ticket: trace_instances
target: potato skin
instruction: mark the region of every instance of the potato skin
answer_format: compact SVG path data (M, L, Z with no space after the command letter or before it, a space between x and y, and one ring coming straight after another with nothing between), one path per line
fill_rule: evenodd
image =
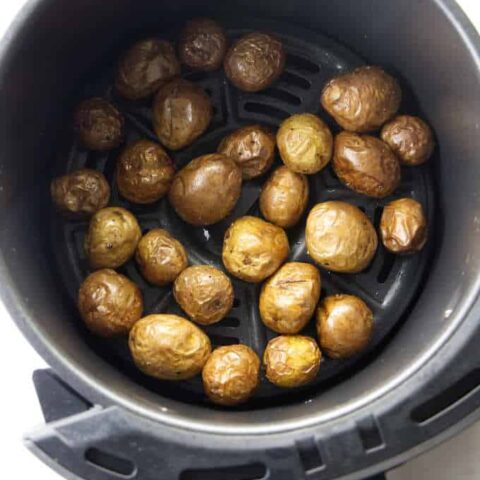
M110 188L108 183L104 176L101 172L91 169L80 169L61 176L57 177L52 180L50 187L52 200L57 210L67 217L72 218L88 218L97 211L103 208L108 204L110 197Z
M239 198L241 192L242 176L240 168L229 158L220 154L208 154L196 158L189 163L175 175L168 196L170 202L177 213L184 221L193 225L210 225L218 222L228 216L234 208Z
M274 36L263 32L253 32L243 36L232 45L225 56L224 63L225 74L232 84L241 90L249 92L256 92L265 89L275 82L284 70L286 57L282 42Z
M331 358L344 359L356 354L363 350L369 342L373 329L373 314L369 307L359 298L353 295L339 294L326 297L321 303L317 311L316 327L320 346L323 352Z
M178 276L188 265L187 253L183 245L166 230L159 228L155 228L146 233L139 241L135 255L135 259L144 278L151 283L160 286L164 286L173 282Z
M260 282L275 272L285 260L289 253L289 246L288 239L283 229L257 217L243 216L234 221L225 234L222 253L222 260L227 270L236 277L248 282L256 283Z
M194 322L204 325L209 325L217 322L224 318L232 308L234 299L234 293L233 286L229 278L221 271L209 265L192 266L182 271L175 281L173 291L174 296L176 301L179 305Z
M129 260L133 255L141 236L141 229L134 215L126 209L118 207L108 207L100 210L91 218L85 240L85 250L88 257L91 269L108 268L117 268Z
M403 164L409 166L414 166L422 164L428 160L433 151L435 143L433 138L433 134L428 124L418 117L406 115L399 115L383 126L381 133L382 140L387 143Z
M249 399L256 389L259 383L259 378L260 360L254 351L245 345L238 344L220 347L214 350L208 359L203 369L202 374L203 384L205 392L212 402L220 405L231 406L237 405L243 403Z
M284 120L281 124L277 134L277 144L281 158L284 164L294 172L306 174L313 174L318 172L324 168L330 160L332 155L333 142L333 138L329 128L318 116L308 113L302 113L293 115Z
M188 81L181 79L175 79L162 86L156 94L153 105L153 123L154 129L161 143L171 150L179 150L193 143L207 128L211 121L213 113L210 98L202 88Z
M376 232L368 217L357 207L341 201L327 201L316 205L310 212L307 219L305 239L308 253L319 265L329 270L338 272L355 273L365 269L371 261L376 251L378 243Z
M383 198L393 193L400 183L401 177L400 163L395 155L385 142L372 136L355 134L350 132L342 132L336 136L333 161L334 170L340 181L356 192L376 198Z
M110 269L101 269L91 274L85 279L80 287L78 295L78 307L82 318L88 329L99 336L108 337L128 334L131 328L141 317L143 310L143 299L139 287L125 276Z
M133 100L145 98L156 92L161 85L180 74L180 65L176 56L174 47L170 42L156 38L148 38L137 42L127 50L118 63L115 79L115 88L120 95L128 99Z
M314 339L310 337L298 335L283 335L272 339L268 343L264 354L263 361L267 379L272 383L279 387L286 388L293 388L302 386L312 382L317 374L320 367L321 357L321 353Z
M272 276L265 282L260 293L259 308L262 321L269 329L282 334L295 334L302 330L312 317L320 297L321 282L318 270L312 264L296 262L291 262L285 264Z
M386 249L393 253L402 254L412 254L421 250L427 241L427 220L422 205L414 199L408 198L403 198L393 201L386 205L382 213L380 224L380 229L382 242Z
M267 128L260 125L249 125L236 130L223 139L218 148L218 152L223 154L233 159L242 170L243 179L251 179L262 175L268 171L272 165L275 157L275 135Z
M191 322L179 316L170 314L151 314L136 322L129 335L129 347L136 366L145 374L162 380L182 380L191 378L200 373L211 352L211 344L207 335Z
M377 129L396 114L399 108L401 100L401 89L395 79L378 66L362 66L348 73L335 77L326 84L321 93L321 103L323 107L335 120L345 130L356 132L369 132Z
M309 193L309 186L308 181L305 175L293 172L285 166L279 166L270 176L263 186L259 200L259 205L261 213L266 220L283 228L288 228L297 224L305 210L308 201Z

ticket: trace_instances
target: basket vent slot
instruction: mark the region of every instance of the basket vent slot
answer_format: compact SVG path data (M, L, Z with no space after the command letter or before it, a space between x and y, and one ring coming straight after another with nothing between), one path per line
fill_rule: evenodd
M84 455L87 462L99 468L123 477L130 477L134 475L136 471L136 465L130 460L119 457L118 456L94 447L86 450Z
M385 446L381 433L380 429L374 417L368 417L357 423L358 430L363 447L365 451L369 452L381 448Z
M244 109L248 112L262 114L266 116L275 118L281 120L283 120L291 115L288 112L272 106L259 103L252 102L248 102L244 104Z
M192 469L183 471L180 475L180 480L259 480L264 478L267 474L267 470L265 466L256 462L255 464L237 466L211 469Z
M322 458L318 447L313 438L308 438L296 442L297 447L301 462L303 466L305 472L308 474L318 471L325 468L325 465Z

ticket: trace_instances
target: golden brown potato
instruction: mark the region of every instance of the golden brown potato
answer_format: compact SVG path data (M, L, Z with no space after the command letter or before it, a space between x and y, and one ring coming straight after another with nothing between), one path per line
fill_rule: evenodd
M160 286L164 286L174 281L178 276L188 265L187 253L183 245L168 232L160 228L156 228L151 230L142 237L138 243L135 258L141 272L144 278L151 283Z
M149 38L137 42L131 47L126 52L120 60L117 69L115 79L115 85L116 89L121 96L132 100L144 98L149 96L156 92L161 85L180 74L180 65L176 57L175 50L173 46L170 42L156 38Z
M193 143L209 126L213 113L210 98L202 88L188 81L181 79L175 79L161 87L155 97L153 105L153 123L154 129L161 143L171 150L179 150Z
M223 262L227 270L233 275L245 281L256 283L260 282L275 272L285 260L289 253L289 242L284 230L259 218L250 216L244 216L234 221L225 234L222 255Z
M221 154L208 154L196 158L189 163L175 175L169 193L169 201L179 216L188 223L195 225L210 225L218 222L228 216L234 208L239 198L241 192L242 176L240 169L233 160Z
M116 207L108 207L100 210L94 214L90 221L85 241L85 249L91 269L108 268L117 268L129 260L133 255L141 236L141 232L140 227L134 215L124 208Z
M232 308L234 299L234 292L232 284L229 278L221 271L209 265L199 265L189 267L180 274L175 281L173 291L175 299L179 305L193 321L203 325L209 325L217 322L224 318Z
M392 150L398 157L404 165L413 166L419 165L427 161L434 149L434 143L433 134L429 126L421 118L407 115L401 115L394 118L382 128L381 135L382 140L387 143Z
M259 309L262 321L269 329L282 334L294 334L300 332L312 317L320 297L321 282L319 272L314 266L307 263L291 262L285 264L272 276L265 282L262 288L259 301Z
M148 140L143 139L135 142L127 146L121 153L117 163L116 180L119 192L126 199L133 202L143 204L155 202L165 196L169 189L175 173L175 169L171 160L166 152L160 145Z
M333 161L333 168L339 179L347 186L358 193L377 198L382 198L391 194L399 185L401 178L400 163L395 155L386 143L377 138L367 135L360 135L349 132L342 132L336 136Z
M421 250L427 241L427 220L421 204L415 200L410 198L403 198L393 201L386 205L383 211L380 224L380 229L382 241L385 248L393 253L404 254L412 254Z
M309 337L298 335L282 335L270 340L264 353L263 361L267 379L272 383L279 387L288 388L292 388L305 385L313 381L319 370L321 359L321 353L314 339Z
M95 97L82 101L78 106L74 114L74 127L76 135L81 145L85 148L92 150L103 151L110 150L120 145L124 138L124 119L122 114L110 103L104 99L99 97Z
M211 352L211 344L207 335L191 322L179 316L170 314L151 314L138 321L130 331L129 342L130 351L137 367L145 374L162 380L182 380L190 378L200 373Z
M103 208L108 204L110 196L110 186L102 173L92 169L81 169L53 179L50 186L52 200L57 210L68 217L77 218L86 218L92 215L97 211Z
M342 359L355 355L365 348L369 341L373 330L373 313L365 303L359 298L352 295L339 294L326 297L321 303L317 311L316 327L320 346L323 352L331 358Z
M285 166L281 166L274 171L263 186L259 200L259 204L260 210L265 219L283 228L288 228L293 226L298 223L307 205L309 193L309 186L308 181L305 175L293 172Z
M231 406L237 405L246 401L252 396L259 383L259 376L260 360L254 351L245 345L235 345L225 346L215 349L208 359L202 372L203 385L205 392L212 402L222 405Z
M327 201L316 205L310 212L307 219L305 239L308 253L319 265L329 270L340 272L356 273L366 268L372 259L376 251L378 242L375 230L367 216L357 207L341 201Z
M233 159L242 170L244 179L251 179L262 175L269 170L273 163L275 155L275 136L268 128L258 125L249 125L236 130L223 139L218 148L218 152L223 154Z
M368 132L378 128L395 115L399 108L401 100L401 90L396 80L379 67L375 66L363 66L334 78L327 83L321 92L321 103L323 107L335 120L340 126L346 130L357 132Z
M232 45L225 56L224 65L225 74L232 84L241 90L249 92L256 92L265 89L278 79L284 69L286 58L282 42L278 39L270 34L259 32L253 32L243 36Z
M318 172L324 168L330 160L332 155L333 138L329 128L318 116L308 113L303 113L290 116L282 122L277 133L277 144L281 158L284 164L294 172L306 174L313 174Z
M143 299L139 287L125 276L110 269L101 269L91 274L85 279L80 287L78 295L78 307L82 318L89 330L100 336L109 337L128 334L131 328L141 317L143 310Z

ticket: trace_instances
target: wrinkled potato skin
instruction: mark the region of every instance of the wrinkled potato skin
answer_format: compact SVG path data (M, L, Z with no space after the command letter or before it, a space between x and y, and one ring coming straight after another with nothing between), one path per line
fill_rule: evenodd
M376 198L382 198L391 194L400 184L401 176L400 163L395 155L385 142L372 136L355 134L350 132L342 132L336 136L333 163L334 170L339 179L348 187L359 193Z
M373 313L365 303L357 296L340 294L327 297L322 301L317 311L316 327L319 340L320 347L329 357L337 359L344 359L356 354L363 350L369 342L373 329Z
M263 361L267 379L272 383L279 387L286 388L293 388L302 386L312 382L317 374L320 367L321 357L321 353L314 339L309 337L298 335L283 335L272 339L268 343L264 354Z
M264 324L273 331L283 334L294 334L302 330L312 317L320 297L321 282L319 272L314 266L307 263L291 262L285 264L271 277L265 283L262 288L259 301L259 308L261 317Z
M218 148L218 152L223 154L233 159L242 170L243 178L247 180L260 176L267 172L272 165L275 157L275 136L268 128L258 125L249 125L236 130L223 139Z
M410 166L414 166L422 164L428 160L432 153L434 148L434 144L433 133L428 124L418 117L406 115L401 115L396 117L388 123L382 128L381 135L382 140L387 143L392 150L398 157L404 165Z
M376 232L368 217L357 207L341 201L327 201L316 205L310 212L307 219L305 239L308 253L320 266L332 271L350 273L357 273L366 268L371 261L376 251L378 243Z
M289 246L288 239L283 229L257 217L245 216L234 221L225 234L222 255L223 262L227 270L236 277L248 282L258 283L274 273L286 259L289 253Z
M118 188L121 195L128 200L135 203L145 204L157 201L167 194L175 173L175 169L171 160L165 151L160 145L148 140L139 140L125 147L122 152L117 163L116 179Z
M377 129L396 114L399 108L401 100L401 90L396 80L380 68L376 66L362 66L350 72L334 78L327 83L321 92L321 103L323 107L335 120L340 126L346 130L357 132L368 132Z
M155 285L164 286L173 282L178 276L188 265L187 253L183 245L168 232L163 229L157 228L151 230L142 237L138 244L135 256L136 261L143 276L146 280Z
M427 241L427 222L425 214L421 204L415 200L408 198L403 198L393 201L386 205L382 213L380 228L382 242L386 249L393 253L402 254L412 254L421 250Z
M120 145L124 138L124 119L122 114L110 103L104 99L99 97L95 97L82 101L77 107L74 114L74 129L77 137L81 145L87 149L99 151L105 151L110 150Z
M249 399L256 389L259 383L259 378L260 360L254 351L247 346L239 344L235 345L225 346L215 349L208 359L202 372L203 385L206 394L212 402L220 405L231 406L237 405L243 403Z
M181 62L190 67L197 70L210 71L217 70L222 64L227 48L227 38L224 29L214 20L207 18L195 18L187 22L180 35L179 45L178 49Z
M249 92L256 92L265 89L275 82L284 70L286 57L283 45L280 40L273 36L262 32L254 32L243 36L232 45L225 56L224 65L225 74L232 84L241 90Z
M282 122L277 133L277 144L281 158L284 164L294 172L306 174L313 174L318 172L324 168L330 160L332 155L333 142L333 138L329 128L318 116L308 113L303 113L290 116Z
M85 248L91 269L108 268L117 268L129 260L133 255L141 236L141 232L140 227L134 215L127 210L119 207L107 207L96 212L90 221L85 241Z
M204 325L209 325L217 322L224 318L232 308L234 299L234 293L233 286L229 278L221 271L209 265L190 266L180 274L175 281L173 291L175 299L179 305L191 319L197 323Z
M297 224L305 210L308 201L309 193L309 186L308 181L305 175L296 173L292 171L285 166L281 166L274 171L264 185L261 192L259 200L260 210L264 218L270 222L283 228L288 228Z
M56 178L52 180L50 188L53 202L58 211L70 218L88 218L97 211L103 208L108 204L110 196L110 186L102 173L92 169L80 169L78 170Z
M153 123L154 129L161 143L171 150L179 150L193 143L207 128L211 121L213 113L210 98L202 88L188 81L181 79L176 79L161 87L155 97L153 105Z
M128 334L131 328L141 317L143 310L143 299L139 288L125 276L110 269L102 269L91 274L85 279L80 287L78 297L78 307L82 318L89 330L100 336L109 337Z
M191 322L179 316L170 314L152 314L143 318L136 323L130 332L129 345L133 359L137 367L145 374L162 380L182 380L191 378L200 373L211 352L211 344L207 335Z
M208 154L196 158L189 163L175 175L169 193L169 201L177 213L184 221L193 225L210 225L218 222L228 216L234 208L240 196L242 181L242 174L240 169L233 160L221 154Z
M138 42L129 48L120 60L117 69L115 80L115 87L119 94L127 99L134 100L148 97L157 91L161 85L180 74L180 65L176 57L175 50L172 44L167 41L155 38L148 38Z

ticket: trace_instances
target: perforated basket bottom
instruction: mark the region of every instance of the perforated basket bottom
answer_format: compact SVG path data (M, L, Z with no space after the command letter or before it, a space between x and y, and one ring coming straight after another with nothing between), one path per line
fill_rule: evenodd
M280 80L264 92L253 94L241 92L227 83L222 70L211 73L182 72L184 77L200 84L211 96L215 111L213 120L207 132L191 146L179 152L171 153L178 169L196 156L215 151L222 137L240 126L258 122L276 128L283 118L298 112L316 112L330 124L334 132L339 130L319 106L319 92L328 79L364 63L361 59L328 38L284 24L248 21L248 28L228 28L228 35L231 40L248 31L261 29L275 32L283 40L287 53L286 69ZM405 317L421 285L430 250L429 245L421 253L411 257L401 257L388 254L380 245L369 268L358 275L337 274L321 270L322 296L342 292L355 294L364 299L375 314L375 331L368 349L358 356L347 361L337 361L324 358L319 373L313 385L295 390L282 390L272 385L262 376L261 384L254 397L244 408L260 408L291 401L305 401L353 373L367 361L374 360L374 352L396 324ZM67 151L61 153L52 173L57 175L83 167L96 168L104 173L112 186L111 204L127 208L136 215L144 231L157 227L165 228L182 241L188 251L191 264L209 263L222 269L221 250L224 232L235 218L248 214L259 216L258 195L265 177L244 183L241 197L232 215L223 222L208 228L196 228L182 222L165 199L153 205L143 206L132 204L120 198L113 180L117 150L106 154L85 151L79 148L69 134ZM423 204L429 216L431 229L434 211L432 178L428 167L403 169L401 186L392 197L379 201L358 195L343 186L328 167L318 174L309 177L311 195L307 212L315 203L331 199L343 200L359 206L378 227L383 205L394 198L409 195ZM260 319L257 306L260 286L245 283L232 278L235 290L234 308L226 319L205 329L215 346L237 343L249 344L261 357L267 342L276 335L264 327ZM72 319L78 327L79 333L98 354L135 381L162 395L197 404L207 402L203 392L200 378L174 383L147 378L136 369L130 357L126 340L105 341L94 337L85 330L77 312ZM77 290L89 271L82 247L87 223L66 221L52 213L52 246L61 279L74 308ZM156 140L151 121L150 100L143 102L128 102L116 96L111 85L115 61L113 56L110 65L101 71L95 71L78 98L96 95L108 97L126 116L127 142L144 137ZM145 314L157 312L182 313L172 298L171 289L152 286L143 280L133 260L120 269L141 287L145 301ZM291 249L289 260L311 262L304 249L304 217L298 226L288 231ZM406 99L403 110L412 113L416 111L415 104ZM302 333L315 336L313 319Z

